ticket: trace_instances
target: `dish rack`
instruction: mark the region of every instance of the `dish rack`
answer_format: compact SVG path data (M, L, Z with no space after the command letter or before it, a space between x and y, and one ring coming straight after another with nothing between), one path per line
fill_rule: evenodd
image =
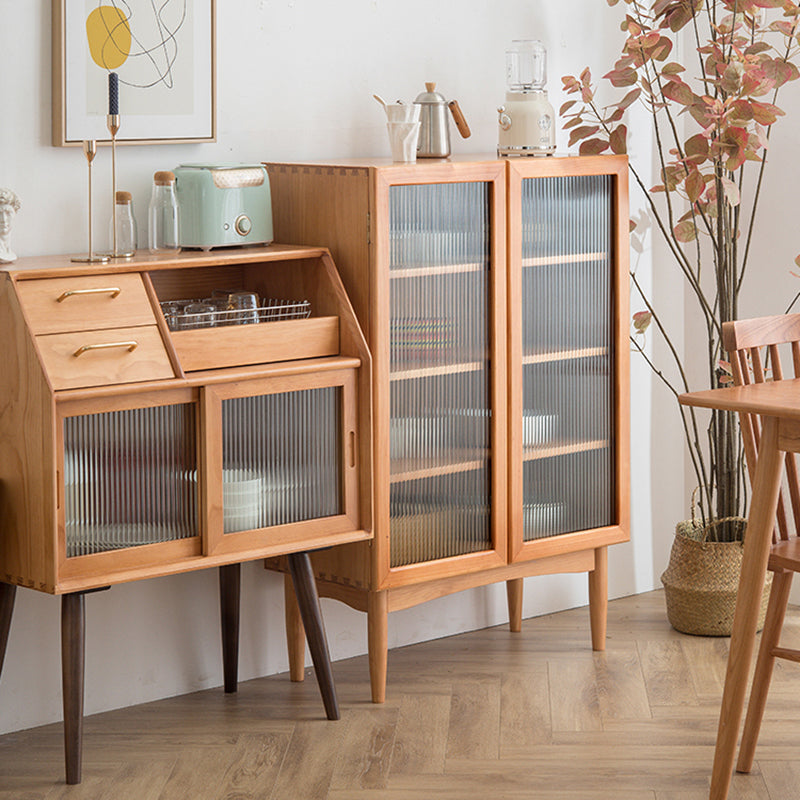
M187 299L163 301L159 304L171 331L280 321L305 319L311 316L311 305L309 300L288 300L271 298L261 300L257 307L244 309L240 308L232 309L218 307L207 311L186 311L187 307L196 304L212 304L203 299Z

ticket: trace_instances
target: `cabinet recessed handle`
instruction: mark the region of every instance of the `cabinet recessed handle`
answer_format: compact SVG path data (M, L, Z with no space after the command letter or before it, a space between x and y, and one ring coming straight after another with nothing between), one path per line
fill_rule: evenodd
M62 302L69 297L78 295L101 294L110 294L113 299L121 293L121 289L118 287L105 287L103 288L96 288L73 290L65 291L57 298L57 302Z
M350 468L354 468L356 465L356 435L354 431L351 431L349 436L350 452Z
M116 348L126 348L130 352L134 351L138 346L138 342L134 341L125 341L121 342L117 342L93 344L84 345L73 353L73 357L78 357L87 351L94 350Z

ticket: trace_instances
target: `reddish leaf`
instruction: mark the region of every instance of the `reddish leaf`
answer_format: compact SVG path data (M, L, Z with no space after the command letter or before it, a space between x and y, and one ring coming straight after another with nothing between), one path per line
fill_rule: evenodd
M571 100L564 102L561 106L559 110L559 116L563 116L565 113L578 102L575 100Z
M783 111L773 104L754 101L752 104L752 115L756 122L762 125L770 125L777 121L777 117L786 115Z
M695 100L695 96L687 84L677 80L675 80L663 85L662 92L665 97L682 105L691 106Z
M609 144L613 153L618 155L627 153L626 138L627 140L627 128L624 124L620 124L612 133L609 138Z
M709 152L709 144L707 139L701 134L696 134L688 139L685 143L684 147L686 155L698 163L702 163L708 156Z
M611 82L617 88L634 85L637 81L637 72L631 67L612 71L603 76L603 77Z
M591 82L591 72L589 67L585 67L583 71L581 72L580 77L581 82L584 86L588 86Z
M634 314L632 318L634 328L638 334L642 334L645 332L651 323L652 319L652 313L649 311L641 311Z
M598 138L589 139L581 143L579 150L579 155L596 155L604 152L609 146L608 142Z
M661 69L661 73L664 75L671 75L680 73L685 71L685 67L680 64L676 62L671 62L664 65Z
M641 89L637 87L626 94L624 98L617 105L618 108L623 110L626 109L631 105L638 99L641 94Z
M635 220L631 218L630 220L629 218L629 232L633 232L636 228L637 224Z
M584 103L589 104L593 101L594 95L590 87L588 86L583 86L581 89L581 98Z
M702 175L698 170L695 170L690 173L685 182L685 187L688 198L691 203L695 203L701 196L705 188L705 182Z
M754 118L754 107L748 100L740 99L733 102L729 108L729 115L730 119L734 119L739 121L746 122Z
M685 220L676 225L673 230L675 237L679 242L687 243L696 239L697 235L697 230L695 224L689 220Z
M568 146L572 146L579 141L592 136L600 130L599 126L595 125L593 126L584 126L578 127L571 131L569 138Z

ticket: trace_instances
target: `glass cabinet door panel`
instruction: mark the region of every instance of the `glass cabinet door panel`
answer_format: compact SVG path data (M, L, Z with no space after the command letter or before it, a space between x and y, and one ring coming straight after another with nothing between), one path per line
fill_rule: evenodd
M614 440L612 266L613 187L610 175L526 179L522 181L522 348L523 539L530 540L613 523Z
M489 187L484 181L422 185L406 185L390 187L390 470L392 483L390 497L391 567L417 563L491 548L490 371L489 347L490 227Z
M223 524L225 534L342 514L341 446L341 390L339 386L222 400L223 466Z
M193 403L67 417L64 421L64 495L67 557L71 557L197 536L196 435L196 415Z

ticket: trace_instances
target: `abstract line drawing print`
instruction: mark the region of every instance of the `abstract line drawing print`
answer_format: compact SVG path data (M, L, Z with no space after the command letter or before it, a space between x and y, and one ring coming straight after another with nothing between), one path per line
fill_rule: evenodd
M102 110L104 81L97 82L97 71L118 71L121 89L122 109L125 114L187 114L193 111L192 92L187 90L193 83L193 61L191 28L192 0L90 0L87 4L86 36L90 57L87 61L88 96L92 107Z

